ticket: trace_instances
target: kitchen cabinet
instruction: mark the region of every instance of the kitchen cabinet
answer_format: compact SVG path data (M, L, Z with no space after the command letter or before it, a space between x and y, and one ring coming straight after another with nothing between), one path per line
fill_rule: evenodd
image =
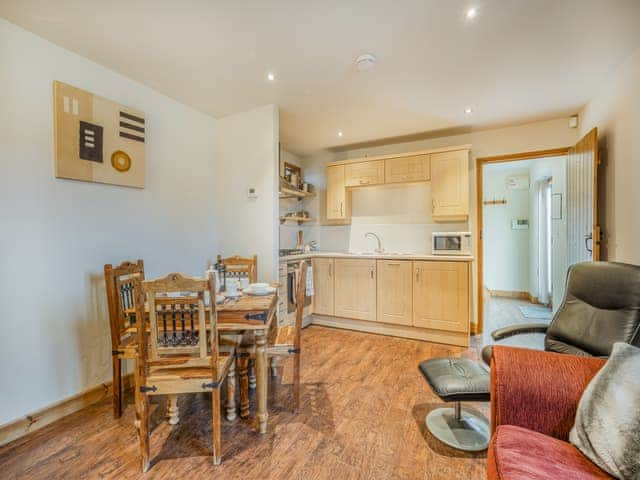
M385 167L384 160L376 160L374 161L368 161L346 164L345 166L345 183L346 187L353 187L384 184L385 180Z
M316 258L312 260L313 270L314 292L314 314L334 315L334 259L330 258Z
M334 315L341 317L372 321L376 320L376 260L371 259L351 259L335 258L334 263L335 278L334 283Z
M469 265L464 262L439 262L414 261L413 301L413 326L452 332L468 332L469 326Z
M347 220L350 216L350 209L349 194L346 189L345 182L345 165L327 166L327 182L326 205L326 214L327 220Z
M430 157L427 153L422 155L413 155L393 158L385 160L385 183L396 183L411 182L428 181L430 178Z
M468 150L457 150L447 152L435 153L430 156L431 189L432 199L432 215L434 220L449 221L465 219L469 214L469 184L468 161Z
M386 323L404 325L412 325L413 297L413 285L412 266L413 262L409 261L381 260L377 260L377 321Z

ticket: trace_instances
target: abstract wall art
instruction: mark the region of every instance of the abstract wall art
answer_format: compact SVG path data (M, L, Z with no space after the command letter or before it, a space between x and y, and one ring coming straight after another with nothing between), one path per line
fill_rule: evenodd
M53 84L54 98L54 123L55 177L139 188L144 188L145 172L145 118L143 113L64 83L55 80Z

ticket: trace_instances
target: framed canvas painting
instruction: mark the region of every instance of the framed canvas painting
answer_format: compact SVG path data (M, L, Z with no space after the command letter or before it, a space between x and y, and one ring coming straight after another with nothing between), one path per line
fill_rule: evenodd
M144 188L145 172L145 117L143 113L59 81L53 81L54 99L54 129L55 177L62 178L140 188Z

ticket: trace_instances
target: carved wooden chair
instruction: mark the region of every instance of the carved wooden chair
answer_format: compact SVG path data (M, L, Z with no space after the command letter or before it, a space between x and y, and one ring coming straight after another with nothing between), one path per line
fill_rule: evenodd
M134 278L144 279L144 264L141 259L135 263L125 261L118 266L114 267L109 263L104 266L106 293L109 313L112 347L113 389L113 399L114 417L118 418L122 416L123 402L121 364L123 359L137 359L137 335L129 318L124 311L134 307Z
M236 278L247 277L250 283L257 283L257 255L253 255L252 257L242 257L237 255L223 259L221 255L218 255L217 260L225 265L226 269L226 278Z
M299 410L300 400L300 371L301 335L305 295L306 291L307 264L304 260L300 262L296 288L296 316L294 326L276 326L270 330L268 339L267 352L272 361L272 373L275 368L274 360L283 357L293 356L293 397L294 411ZM240 408L242 417L246 417L248 413L248 385L243 379L242 371L246 369L245 361L249 358L253 358L255 354L255 349L248 349L245 353L241 352L238 357L240 385Z
M217 317L215 303L215 280L212 274L206 279L186 277L178 273L173 273L156 280L136 281L136 317L145 316L145 300L148 305L149 333L146 328L138 328L139 358L136 379L136 397L142 465L142 469L145 473L150 467L149 448L149 396L212 392L213 463L218 466L221 460L221 416L220 393L221 386L226 376L229 393L235 392L235 368L233 347L222 352L218 344ZM210 302L205 306L205 292L209 293ZM178 296L175 292L190 292Z

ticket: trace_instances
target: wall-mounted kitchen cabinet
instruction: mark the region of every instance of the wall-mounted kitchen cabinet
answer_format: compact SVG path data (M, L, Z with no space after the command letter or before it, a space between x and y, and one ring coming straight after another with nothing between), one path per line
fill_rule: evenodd
M350 192L346 190L345 177L345 165L327 166L327 180L326 203L326 216L327 220L348 220L351 214L350 197Z
M430 158L431 170L432 213L434 220L446 221L465 220L469 214L469 195L468 150L463 150L432 154Z
M430 157L427 153L422 155L414 155L392 158L384 160L385 166L385 183L396 183L413 182L428 181L430 178Z
M385 181L385 165L384 160L379 160L375 161L368 161L346 164L345 167L345 183L346 187L353 187L377 185L383 184Z
M335 276L334 291L334 315L341 317L372 321L376 319L376 260L360 259L343 259L335 258L334 263Z
M314 290L314 306L313 310L315 314L334 315L334 259L330 258L315 258L312 260L313 268Z
M364 187L377 185L425 182L431 182L431 198L426 200L431 203L433 220L437 222L466 221L469 215L469 173L468 166L470 145L461 146L371 158L339 161L329 164L327 172L326 219L328 223L348 224L351 220L351 190L357 187Z

